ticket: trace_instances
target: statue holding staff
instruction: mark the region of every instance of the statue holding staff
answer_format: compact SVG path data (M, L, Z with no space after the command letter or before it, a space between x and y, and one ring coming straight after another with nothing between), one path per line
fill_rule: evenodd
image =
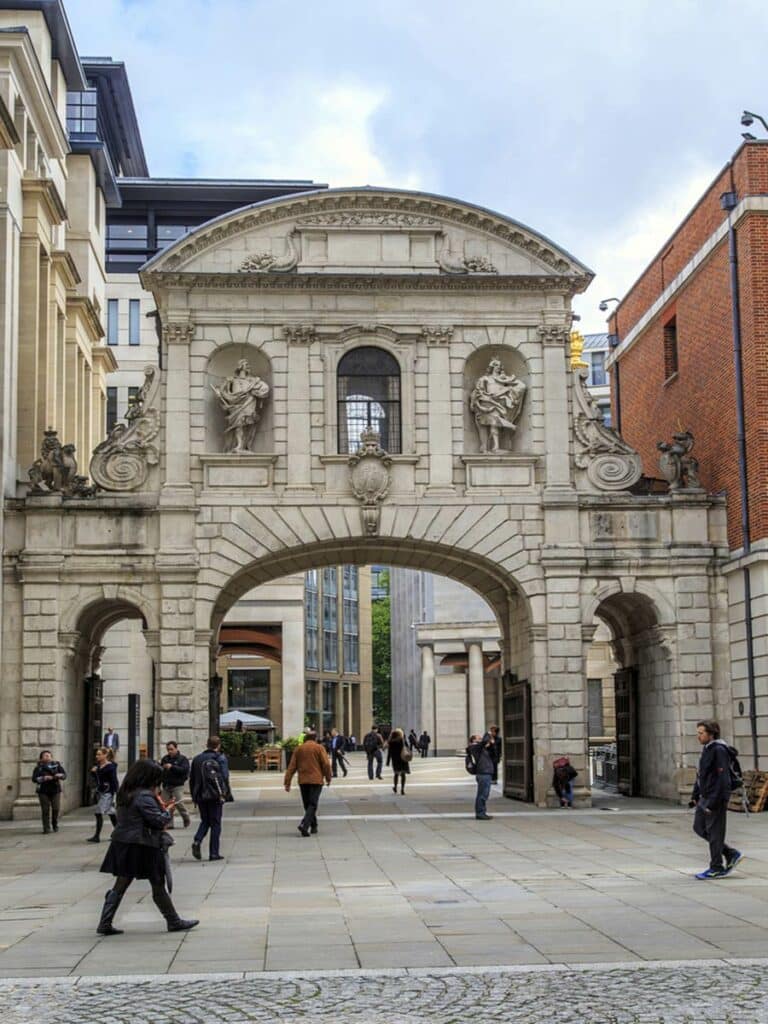
M225 451L235 453L247 453L252 452L256 428L261 416L261 410L270 390L269 385L259 377L251 375L249 364L246 359L240 359L234 373L220 386L210 385L219 400L227 418L227 426L225 432Z

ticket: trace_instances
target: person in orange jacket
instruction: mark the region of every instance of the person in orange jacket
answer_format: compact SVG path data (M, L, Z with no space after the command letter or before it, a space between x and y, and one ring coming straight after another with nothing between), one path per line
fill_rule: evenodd
M317 733L308 729L305 733L304 742L295 748L284 777L284 787L286 792L290 792L292 777L297 773L304 810L304 816L297 827L302 836L307 837L318 832L317 809L323 785L330 785L332 777L331 764L326 750L317 740Z

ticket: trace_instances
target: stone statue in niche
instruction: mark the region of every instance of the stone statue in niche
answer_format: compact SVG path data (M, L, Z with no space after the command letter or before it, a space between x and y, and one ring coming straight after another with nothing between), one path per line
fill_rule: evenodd
M501 431L505 430L512 434L516 431L516 424L521 412L527 388L525 383L515 376L504 372L501 362L497 359L492 359L485 374L477 379L470 394L469 403L479 435L481 451L493 453L501 451Z
M701 488L698 460L690 454L694 443L694 436L689 430L675 433L671 443L661 441L657 443L658 450L662 453L659 459L659 465L661 473L668 482L670 491L697 489Z
M225 432L225 451L233 453L252 453L256 429L261 417L261 411L270 390L269 385L259 377L251 375L249 364L246 359L240 359L234 373L221 386L211 385L226 415L227 425Z

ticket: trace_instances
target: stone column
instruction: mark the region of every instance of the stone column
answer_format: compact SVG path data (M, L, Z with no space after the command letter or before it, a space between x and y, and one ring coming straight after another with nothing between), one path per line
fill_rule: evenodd
M422 730L426 729L432 739L432 749L435 749L437 740L435 734L435 701L434 697L435 679L435 668L434 649L432 643L422 642L419 645L421 649L421 723L419 728Z
M167 366L165 376L166 389L165 400L165 451L166 457L164 486L175 490L190 488L190 369L189 348L195 327L188 322L169 322L164 325L164 334L167 350Z
M422 328L422 336L426 341L428 352L428 411L429 479L428 492L453 493L453 468L450 369L450 342L454 327L429 327Z
M282 624L282 649L283 653L282 670L282 736L298 735L302 730L304 722L305 699L304 660L304 625L302 620L284 620Z
M569 333L565 326L545 325L538 328L538 334L543 346L543 368L545 427L547 441L546 464L546 488L571 488L571 473L569 453L568 371L567 364Z
M311 490L311 438L309 348L316 336L314 327L310 325L287 326L284 331L288 346L287 371L287 490L306 493Z
M468 654L468 691L469 733L482 736L486 732L485 709L484 669L482 641L477 639L467 639L464 644Z
M21 237L19 279L18 372L18 473L26 477L26 470L39 455L39 448L42 437L38 433L38 373L40 313L43 302L40 292L40 245L36 236L25 232Z

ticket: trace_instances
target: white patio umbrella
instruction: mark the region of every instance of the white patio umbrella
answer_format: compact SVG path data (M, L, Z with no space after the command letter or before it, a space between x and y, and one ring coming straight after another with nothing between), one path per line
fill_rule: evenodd
M219 716L219 725L221 729L236 729L238 721L242 723L243 730L254 729L270 729L274 728L274 723L270 720L264 717L250 714L239 710L233 709L224 713Z

